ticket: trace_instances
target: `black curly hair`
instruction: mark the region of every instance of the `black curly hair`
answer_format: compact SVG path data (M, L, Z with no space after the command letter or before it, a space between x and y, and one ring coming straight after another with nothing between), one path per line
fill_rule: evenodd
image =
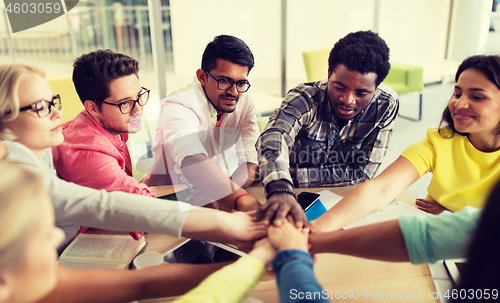
M377 86L384 80L388 73L390 68L389 57L389 48L384 40L378 34L371 31L357 31L349 34L342 38L335 44L330 53L328 63L328 76L330 77L338 64L343 64L349 71L356 71L362 74L373 73L377 74L376 84Z
M458 82L460 76L466 69L473 69L478 71L485 75L488 79L500 89L500 55L477 55L466 58L460 65L455 76L455 82ZM452 116L448 106L444 109L439 126L439 134L443 137L448 138L452 137L456 133L462 135L468 135L465 133L461 133L456 130Z
M134 74L138 77L139 65L138 61L133 58L123 54L114 52L108 49L106 50L99 50L83 55L76 59L73 65L73 73L72 77L74 85L82 103L88 100L95 100L100 101L104 100L110 96L109 91L110 83L114 80L126 76ZM99 103L99 109L101 104Z

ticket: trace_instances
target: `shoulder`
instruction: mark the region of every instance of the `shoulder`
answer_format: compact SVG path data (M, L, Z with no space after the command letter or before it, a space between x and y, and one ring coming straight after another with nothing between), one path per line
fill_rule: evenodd
M185 108L194 109L199 107L197 95L195 89L183 89L175 91L166 98L161 101L161 109L168 108Z
M312 99L319 95L324 96L326 93L327 88L327 84L326 80L322 80L320 81L312 82L308 82L300 84L294 88L289 91L287 95L290 94L294 94L299 95L299 94Z
M399 102L399 97L397 93L391 88L388 86L384 84L380 84L377 89L376 94L375 92L374 99L378 101L376 102L387 107L391 107L394 108L398 106Z
M457 133L454 133L450 127L446 126L447 127L429 127L427 130L427 139L432 143L436 145L437 144L443 144L461 141L466 140L468 141L466 136L461 135Z
M287 106L291 106L302 112L306 111L312 108L316 107L325 99L327 88L327 84L326 80L322 80L322 81L302 83L297 86L289 91L285 97L283 101L282 105Z

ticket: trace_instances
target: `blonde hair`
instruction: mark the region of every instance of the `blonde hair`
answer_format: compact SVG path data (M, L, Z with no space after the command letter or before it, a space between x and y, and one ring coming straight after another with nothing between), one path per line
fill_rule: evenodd
M5 140L11 140L15 139L14 135L5 127L4 122L16 119L19 113L20 105L18 94L19 85L26 76L32 74L36 74L44 78L45 78L45 72L35 67L19 64L9 64L5 65L0 65L0 139Z
M38 197L43 193L43 184L40 176L23 168L16 164L11 163L7 161L0 161L0 200L0 270L4 269L21 255L24 249L28 232L32 226L31 222L35 222L36 215L39 211Z

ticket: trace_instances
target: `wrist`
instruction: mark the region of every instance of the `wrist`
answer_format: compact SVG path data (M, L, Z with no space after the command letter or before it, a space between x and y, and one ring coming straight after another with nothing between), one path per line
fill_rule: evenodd
M293 187L288 181L284 180L277 180L279 181L274 181L270 183L266 186L266 191L267 195L266 198L269 199L272 195L280 193L286 193L292 195L296 200L296 197L293 191Z
M247 196L251 196L251 194L249 193L244 193L236 197L236 199L234 201L234 210L237 210L237 203L239 199L240 201L240 198Z

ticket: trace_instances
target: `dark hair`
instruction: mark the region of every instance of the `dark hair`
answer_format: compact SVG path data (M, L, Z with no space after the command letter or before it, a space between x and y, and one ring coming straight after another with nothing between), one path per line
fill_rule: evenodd
M220 35L215 37L213 41L208 44L205 49L202 58L201 68L206 71L210 72L212 70L217 68L217 59L223 59L239 65L248 67L248 73L254 67L254 58L250 49L243 40L233 36L225 35Z
M109 50L99 50L83 55L76 59L73 65L73 74L72 78L77 92L83 104L87 100L93 100L102 101L109 97L109 87L111 82L116 79L133 74L138 77L139 64L138 61L126 55L114 52Z
M455 82L458 82L460 76L465 70L470 69L474 69L480 72L485 75L488 79L500 89L500 56L496 55L479 55L466 58L460 65L457 71L455 78ZM455 132L461 135L467 135L467 134L458 132L456 129L448 106L447 105L444 111L443 110L442 118L439 125L439 132L441 136L446 137L452 137ZM449 129L445 128L449 125Z
M358 72L362 74L373 73L377 74L376 84L377 86L385 79L389 72L390 67L389 58L389 49L385 41L377 34L371 31L359 31L350 33L336 43L330 53L328 61L328 75L330 76L338 64L344 64L348 70Z
M484 290L489 288L491 290L496 289L500 292L500 263L498 259L500 255L500 237L498 234L500 227L500 181L493 188L481 214L479 222L471 242L469 243L468 260L461 274L461 279L457 288L466 290L473 289L475 298L475 290L480 289Z

